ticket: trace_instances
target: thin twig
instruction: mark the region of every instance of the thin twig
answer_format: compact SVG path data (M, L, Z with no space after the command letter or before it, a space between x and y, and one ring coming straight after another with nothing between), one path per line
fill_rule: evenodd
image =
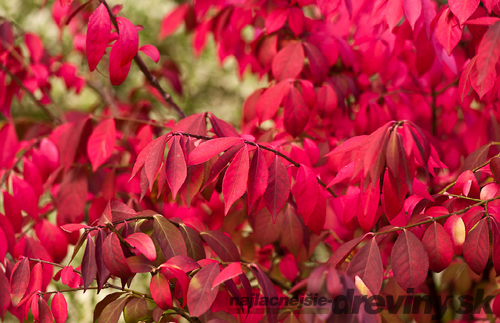
M59 118L52 113L45 105L41 103L27 87L23 84L22 80L21 80L4 65L0 62L0 69L11 77L11 78L20 88L26 92L26 93L38 107L42 109L49 118L50 119L54 121L60 122Z
M166 92L159 83L156 77L151 73L138 53L134 56L134 60L139 67L142 72L150 83L161 95L164 101L172 108L173 108L181 119L186 117L185 113L181 110L171 97L171 95ZM110 16L112 22L118 33L119 33L119 29L117 21L116 16L112 11L108 3L104 0L99 0L106 8Z

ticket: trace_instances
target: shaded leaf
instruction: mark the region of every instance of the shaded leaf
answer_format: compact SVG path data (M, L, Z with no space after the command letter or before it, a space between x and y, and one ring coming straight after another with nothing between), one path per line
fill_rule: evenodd
M220 272L219 263L211 263L204 266L190 281L187 296L187 302L190 312L190 316L198 317L205 313L212 305L218 293L219 289L212 289L213 284L217 276Z
M429 261L428 256L420 240L411 232L407 230L403 230L400 234L393 247L391 254L391 260L393 272L397 282L405 290L412 288L417 289L424 281L427 276L429 265Z
M164 255L166 260L178 255L182 255L187 256L187 251L186 246L181 233L173 224L162 216L158 214L154 215L153 232L156 239Z

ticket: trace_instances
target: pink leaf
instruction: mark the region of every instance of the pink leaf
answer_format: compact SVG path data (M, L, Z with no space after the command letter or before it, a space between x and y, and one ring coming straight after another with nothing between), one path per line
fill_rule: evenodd
M303 67L304 61L304 51L301 42L296 42L291 44L290 44L280 50L273 60L272 65L272 72L277 81L282 81L289 78L296 78L301 72Z
M456 17L451 12L449 8L446 8L442 13L439 18L436 25L436 37L439 42L447 52L449 56L453 50L459 42L462 36L462 30Z
M460 23L460 24L464 24L467 19L475 12L479 5L480 0L449 0L449 8L458 19Z
M414 29L416 21L420 16L422 12L422 0L404 0L404 11L405 15L411 26L413 30Z
M95 127L88 141L87 146L87 151L94 173L112 154L114 149L116 136L116 130L115 123L114 119L110 118L103 121Z
M104 4L100 4L96 10L92 14L89 19L89 21L86 39L86 53L90 70L94 71L105 52L111 35L111 23L109 15Z
M141 232L137 232L130 235L125 238L125 242L126 241L135 248L142 254L151 261L154 261L156 258L156 252L155 247L153 242L149 236Z
M403 15L404 9L403 0L388 0L386 7L386 19L389 26L389 31L392 31L396 25L400 22L401 18Z
M147 44L139 48L139 50L146 54L149 57L156 63L158 63L160 59L160 54L158 50L155 46Z
M466 230L464 222L460 216L453 214L446 221L444 227L445 230L448 234L452 241L454 253L457 255L462 255L462 248L465 241L466 235Z
M249 159L247 145L238 151L226 172L223 181L222 188L225 204L225 214L227 215L232 205L245 193L247 186L249 170Z

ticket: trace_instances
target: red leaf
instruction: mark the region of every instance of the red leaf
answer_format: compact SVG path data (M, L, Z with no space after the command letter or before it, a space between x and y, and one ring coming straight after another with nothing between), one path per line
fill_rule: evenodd
M111 49L109 57L109 67L108 67L111 84L117 86L122 84L125 80L128 75L131 65L131 60L127 65L121 66L122 58L126 53L124 53L124 49L120 39L116 40Z
M53 323L54 318L53 317L50 309L47 303L44 299L44 298L40 296L38 300L39 316L39 322L42 323Z
M179 190L185 182L187 175L187 169L185 157L184 153L180 145L180 136L174 136L173 141L168 154L166 162L166 178L172 193L172 198L175 199Z
M290 85L286 82L281 82L268 88L259 98L256 104L257 115L259 119L259 123L273 118L281 105L283 99L288 93L290 89Z
M127 278L133 275L129 268L121 247L120 241L119 240L115 233L112 232L111 234L107 236L104 242L102 251L102 255L105 264L110 273L121 278Z
M175 32L175 31L184 19L190 7L188 3L183 3L185 4L180 5L171 12L171 13L164 17L161 23L159 38L162 39L169 36Z
M16 233L20 232L22 228L23 224L23 217L21 212L22 208L18 201L11 195L7 192L3 190L3 203L5 214L11 224L14 231Z
M106 266L103 258L104 250L104 244L106 236L106 232L98 228L98 233L96 239L96 244L95 248L96 254L96 260L99 280L98 281L98 293L100 289L110 276L110 272Z
M151 261L154 261L156 258L156 252L154 244L151 238L147 235L141 232L137 232L130 235L125 238L125 242L126 241L135 248L142 254Z
M68 315L67 308L67 303L62 293L57 292L54 296L51 303L51 309L56 323L62 323L66 322L67 316Z
M88 178L84 167L79 167L77 168L73 168L67 172L59 188L56 200L58 211L58 224L62 224L80 222L79 217L83 214L87 200L88 188L88 184L87 182Z
M135 217L137 214L137 212L125 204L121 201L113 198L109 202L109 206L110 212L112 216L112 221L116 222L117 221L121 221Z
M266 33L269 35L270 34L281 29L286 21L287 17L288 10L284 8L278 8L274 10L266 17L265 22Z
M80 286L81 286L81 278L78 273L75 272L72 266L66 266L62 269L61 274L61 282L66 285L67 285L71 288L76 288Z
M184 272L187 273L196 269L200 268L200 265L193 259L187 256L175 256L166 261L164 265L169 265L168 268L174 267L178 268ZM200 245L201 243L201 238L200 240Z
M100 314L99 319L96 323L118 323L119 319L122 314L123 310L127 303L131 299L131 295L126 296L112 301L104 305L104 308ZM96 310L97 312L97 307Z
M202 241L198 232L190 227L188 227L185 225L181 224L179 228L183 238L186 243L187 253L188 256L197 261L206 258L204 247Z
M407 230L403 230L394 244L391 254L392 269L397 282L405 291L409 288L417 289L424 281L426 279L429 266L429 261L428 256L420 240L411 232Z
M96 10L92 14L89 19L88 28L86 38L86 54L90 70L94 71L105 52L111 35L111 23L109 15L104 4L100 4Z
M416 22L420 16L422 12L422 0L404 0L404 12L406 17L412 28L413 30Z
M158 50L155 46L147 44L138 49L147 55L149 57L156 63L158 63L160 59L160 54Z
M475 57L471 59L465 68L460 77L459 81L459 85L458 90L459 88L460 101L463 102L465 97L468 93L470 89L471 83L471 78L470 80L471 73L477 58L477 56L475 56Z
M319 188L316 176L311 168L302 164L301 164L298 172L297 173L296 182L292 190L295 200L297 204L297 210L300 215L304 218L304 222L307 223L316 206L317 202L318 202Z
M460 23L460 24L464 24L467 19L475 12L479 5L480 0L449 0L449 7L451 11L458 19Z
M500 180L500 159L499 157L495 157L491 159L490 164L490 169L492 173L492 175L495 181L499 182Z
M29 50L32 62L34 63L38 63L42 57L44 50L43 43L39 36L35 34L31 33L25 33L24 36L25 43Z
M225 204L225 216L228 213L232 205L245 193L247 186L249 171L249 159L247 145L243 145L245 146L237 152L226 172L223 181L222 188Z
M138 52L139 38L137 30L133 23L127 19L123 17L117 17L117 21L119 25L119 33L121 45L121 60L120 67L123 67L130 63Z
M212 287L216 278L220 272L219 263L211 263L206 265L191 279L187 295L187 302L189 309L190 316L198 317L205 313L212 305L219 291L218 289L212 289Z
M453 245L450 237L446 231L441 224L434 222L427 229L424 234L422 238L422 242L426 251L429 256L429 269L435 272L440 272L446 268L450 264L453 257Z
M262 290L264 297L268 297L268 299L278 299L277 293L275 289L273 284L269 278L262 270L258 265L252 264L250 268L257 279ZM271 302L266 302L266 309L267 319L269 323L276 323L279 310L277 304L275 305Z
M489 255L489 230L487 220L486 218L481 219L475 227L475 228L468 233L463 246L463 256L465 261L476 274L480 275L486 267L488 261Z
M288 9L288 20L290 28L296 37L298 37L303 31L304 27L304 23L305 17L303 12L300 8L293 7Z
M152 141L150 150L149 150L145 160L145 165L144 167L148 182L149 182L149 189L151 190L161 165L163 161L166 142L169 137L168 135L164 135ZM148 148L146 146L145 150Z
M487 32L485 33L477 50L477 56L476 65L478 73L476 84L481 84L486 78L490 74L496 77L496 73L495 66L497 62L500 55L500 21L494 24L488 28Z
M444 227L445 231L447 232L453 244L453 250L456 255L462 255L462 248L465 241L466 235L466 228L464 222L460 216L453 214L446 221Z
M293 136L296 137L302 133L309 120L309 108L305 103L301 94L296 88L292 86L289 91L288 95L285 99L284 108L284 122L286 130Z
M111 118L103 121L95 127L88 141L87 146L87 152L94 172L112 155L114 148L116 135L115 120Z
M0 150L3 152L0 155L0 167L9 168L13 166L14 158L16 154L18 147L18 141L16 132L14 124L9 123L5 125L0 129Z
M17 262L12 271L10 282L11 290L10 294L11 294L12 305L16 307L19 303L27 290L30 278L30 270L28 257L21 260L21 261Z
M291 44L290 44L280 50L273 60L272 65L272 72L277 81L282 81L289 78L297 78L301 72L304 64L304 51L301 42L296 42Z
M326 117L327 115L331 115L337 106L338 102L337 96L335 91L329 84L324 84L318 91L316 105L317 110L321 117Z
M239 133L236 130L231 124L225 121L218 118L214 115L210 113L209 116L210 124L211 122L213 132L220 138L221 137L240 137Z
M66 225L62 225L61 228L63 230L70 233L77 231L81 229L87 228L91 228L89 226L82 224L64 224Z
M372 238L356 255L349 264L349 266L346 273L352 277L359 276L370 290L373 295L378 295L381 289L383 277L382 259L380 253L379 247L375 238Z
M202 232L201 235L202 237L222 261L227 262L240 262L240 255L238 250L236 246L232 240L226 235L222 232L218 231L209 231L207 232Z
M268 169L266 160L263 152L260 147L257 147L254 154L249 170L248 177L247 193L248 199L248 208L250 209L257 199L263 195L267 188L268 180Z
M230 264L219 273L215 279L213 283L212 288L213 289L224 282L239 276L239 275L243 273L240 262L234 262Z
M175 226L162 216L157 214L158 215L154 215L153 232L154 236L160 247L166 260L179 255L187 256L186 246L181 233L179 231Z
M0 318L3 322L7 309L10 307L11 303L11 292L10 294L11 289L8 278L7 277L5 273L0 268ZM58 323L60 322L55 322Z
M322 83L327 76L329 67L328 68L328 63L325 57L321 51L315 46L307 42L303 43L306 56L308 58L309 68L313 77L313 78L316 83Z
M493 241L492 250L492 260L495 270L497 278L500 274L500 226L498 222L495 217L490 217L491 224L492 228Z
M234 145L242 142L242 138L230 137L225 137L223 138L219 138L206 141L202 143L191 152L188 157L188 165L193 165L202 163L207 161L211 159L211 158L228 149Z
M446 8L442 13L437 22L436 27L436 37L439 42L444 48L450 57L452 51L456 46L460 40L462 36L462 31L460 27L459 23L456 17L451 12L449 8Z
M151 278L150 287L150 292L153 299L160 308L164 310L171 309L173 306L173 302L169 282L165 276L160 272Z
M14 196L17 200L21 206L23 210L27 212L29 216L35 219L38 219L38 198L30 184L16 176L12 176L12 184Z
M82 277L84 285L84 293L96 277L97 271L97 267L95 251L95 246L92 238L89 234L87 240L87 244L84 255L82 261L81 267Z
M278 214L281 210L285 204L289 196L290 192L290 186L288 174L286 169L281 160L279 156L276 155L271 164L269 168L269 175L268 186L263 196L265 204L271 213L273 217L273 222L275 222Z
M281 230L281 245L286 247L296 258L298 258L300 250L303 244L304 236L304 232L303 225L297 215L294 207L288 204L285 209L283 213L283 220Z

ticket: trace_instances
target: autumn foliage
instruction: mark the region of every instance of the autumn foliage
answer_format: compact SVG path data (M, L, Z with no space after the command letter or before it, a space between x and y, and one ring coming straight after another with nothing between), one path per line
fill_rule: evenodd
M38 35L20 30L8 19L0 20L0 197L0 319L8 315L43 323L68 321L66 293L112 291L95 306L94 321L116 323L123 313L125 321L210 323L232 322L306 323L348 321L370 322L429 321L494 321L500 314L500 300L489 305L472 300L474 310L465 313L451 304L445 309L433 303L431 312L407 311L384 303L376 315L364 310L353 314L313 311L307 307L249 303L230 308L230 297L244 298L257 294L269 298L304 295L323 296L331 300L354 289L357 295L396 297L403 295L427 295L445 300L447 295L476 295L479 289L492 298L500 292L500 251L500 77L497 73L500 51L500 2L496 0L449 0L449 4L431 0L248 0L236 1L200 0L183 2L165 15L158 30L143 30L165 40L182 26L192 41L192 50L199 56L212 36L221 62L234 57L242 79L250 72L269 83L246 98L240 125L232 125L211 112L187 115L158 81L166 80L180 93L179 72L154 45L140 43L141 26L122 14L120 4L108 1L55 0L47 4L61 33L67 29L75 39L73 51L82 64L71 63L45 45ZM119 87L136 67L145 75L143 84L130 92L130 101L92 87L101 96L104 108L85 113L58 109L51 96L52 81L62 79L68 91L81 92L92 73L102 73L110 84ZM27 123L12 116L12 102L30 100L45 116L37 122ZM153 101L174 110L176 120L150 121ZM149 283L146 293L135 290L132 283L141 277ZM150 59L159 65L151 71L143 61ZM67 286L63 290L54 289L53 280Z

